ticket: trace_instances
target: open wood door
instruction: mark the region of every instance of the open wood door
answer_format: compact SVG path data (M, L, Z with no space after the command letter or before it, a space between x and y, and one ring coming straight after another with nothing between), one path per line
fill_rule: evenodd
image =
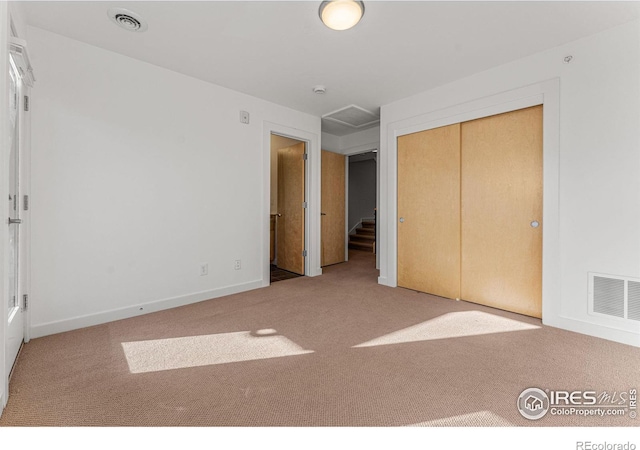
M278 150L278 207L277 230L277 267L297 274L304 275L305 224L304 204L305 198L305 163L304 159L305 143L301 143Z
M323 150L321 158L322 169L321 174L321 252L321 265L324 266L346 261L345 260L345 156Z

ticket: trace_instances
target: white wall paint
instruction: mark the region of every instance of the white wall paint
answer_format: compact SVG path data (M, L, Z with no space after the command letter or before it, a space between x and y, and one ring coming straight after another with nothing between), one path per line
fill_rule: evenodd
M322 133L322 148L325 150L346 155L351 155L374 150L379 148L380 142L380 127L375 127L340 137L326 133Z
M24 10L24 6L19 2L11 1L13 2L9 2L9 11L13 25L15 28L18 37L25 40L28 38L27 30L26 15Z
M268 234L270 145L263 132L277 123L313 142L310 151L319 153L320 119L35 28L29 28L32 59L39 80L32 99L33 142L32 185L32 328L34 337L133 315L196 301L266 285L264 266L268 268ZM251 125L239 123L240 109L251 113ZM310 241L319 240L319 225L310 224ZM200 263L209 263L209 276L199 276ZM233 270L233 260L242 259L242 270ZM319 164L311 170L319 173Z
M328 151L336 153L341 153L340 142L340 137L328 133L322 132L321 135L322 145L322 149Z
M558 255L557 285L552 286L553 296L552 314L545 314L544 320L547 324L634 345L640 345L640 324L629 323L621 327L616 320L589 315L587 309L587 272L591 271L636 277L640 276L640 61L640 23L636 21L581 40L525 58L382 107L381 114L381 189L380 216L385 218L380 231L381 283L395 286L395 254L396 179L393 143L399 124L420 123L420 118L474 103L489 105L500 100L509 91L526 91L528 87L553 78L560 79L558 131L559 164L557 225L559 240L554 249ZM570 64L563 64L566 54L575 57Z
M380 127L376 126L359 132L340 137L341 153L347 155L351 155L371 151L380 147Z

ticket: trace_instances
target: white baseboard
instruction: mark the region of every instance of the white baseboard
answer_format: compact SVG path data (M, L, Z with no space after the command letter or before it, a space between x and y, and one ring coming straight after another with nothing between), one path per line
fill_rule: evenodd
M640 326L637 334L636 333L581 320L560 316L550 317L548 315L542 319L544 325L562 329L569 331L591 336L616 342L636 347L640 347ZM378 276L378 284L390 287L396 288L396 284L391 284L387 276Z
M159 300L102 312L31 326L31 338L36 338L54 334L129 318L149 313L191 304L220 297L263 287L263 280L259 280L250 282L207 291L199 292L182 296Z
M635 333L585 321L576 319L558 316L551 318L543 318L543 324L549 326L612 341L637 347L640 347L640 333Z

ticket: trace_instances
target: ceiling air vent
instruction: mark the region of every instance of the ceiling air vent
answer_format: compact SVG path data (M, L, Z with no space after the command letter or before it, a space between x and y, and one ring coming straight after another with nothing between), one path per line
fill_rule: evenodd
M602 315L637 321L640 321L640 279L636 279L625 277L589 273L589 312L593 314Z
M146 23L137 13L123 8L112 8L108 10L108 15L111 20L119 26L129 31L144 32L148 27Z
M342 124L356 129L368 126L379 122L379 116L363 108L353 105L351 105L330 113L323 115L322 118Z

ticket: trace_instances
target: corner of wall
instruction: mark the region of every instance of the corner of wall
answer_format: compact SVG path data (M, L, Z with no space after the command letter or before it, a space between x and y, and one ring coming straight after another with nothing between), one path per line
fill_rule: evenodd
M380 125L372 128L341 137L341 153L347 155L351 155L379 149L380 145Z
M340 141L340 137L325 132L321 132L321 146L322 150L324 150L336 153L341 153Z
M31 328L32 337L36 338L115 321L187 305L247 291L263 287L262 279L255 281L202 292L144 303L82 316L77 316L62 320L36 325Z
M441 120L447 115L457 122L498 113L491 108L508 103L516 105L535 95L542 95L545 109L544 142L545 149L544 192L545 241L543 253L543 315L545 324L631 345L640 345L640 334L613 328L587 315L587 284L581 274L587 270L598 270L604 273L638 274L640 261L629 242L637 242L639 238L638 178L637 153L638 131L635 125L640 110L636 101L638 65L637 38L639 20L564 45L550 49L381 107L380 194L380 284L394 286L396 281L396 136L448 124ZM563 64L562 57L567 51L582 56L570 65ZM593 221L594 201L609 213L601 211ZM628 54L628 58L612 56L612 49ZM555 186L551 195L548 186Z

